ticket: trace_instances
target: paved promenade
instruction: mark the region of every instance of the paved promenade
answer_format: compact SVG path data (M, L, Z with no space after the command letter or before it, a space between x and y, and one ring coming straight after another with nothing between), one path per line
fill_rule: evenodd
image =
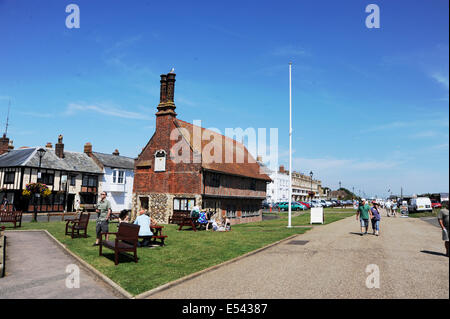
M419 219L411 218L394 218L382 217L380 237L371 235L359 236L359 224L353 216L328 225L318 226L305 234L297 236L294 240L309 241L304 245L293 245L291 241L282 243L261 252L218 269L151 296L150 298L178 298L182 299L195 298L268 298L449 298L449 258L443 255L444 249L440 229ZM366 288L366 280L370 273L364 272L369 264L377 264L380 274L380 288Z
M6 257L6 276L0 279L0 299L17 298L41 299L54 298L63 299L96 298L100 299L121 297L114 294L113 290L102 281L98 279L78 264L74 258L67 254L59 247L43 232L29 232L9 231L4 234L7 236ZM66 287L66 279L70 274L65 272L68 264L75 264L79 266L80 272L80 288L74 288L70 289Z

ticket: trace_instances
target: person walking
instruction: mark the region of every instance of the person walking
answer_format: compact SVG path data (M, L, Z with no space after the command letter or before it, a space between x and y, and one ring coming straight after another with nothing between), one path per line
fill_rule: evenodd
M95 246L99 245L99 242L101 237L101 233L107 233L109 230L109 219L112 211L111 210L111 206L110 202L106 199L107 193L102 191L100 200L97 204L96 207L96 211L98 215L96 222L96 242L92 245ZM106 235L106 240L108 240L109 235Z
M442 207L439 212L438 215L438 220L440 225L442 229L442 239L444 242L445 247L446 251L446 256L449 257L449 203L448 201L444 201L443 203L442 201Z
M372 208L371 209L371 218L373 234L377 236L379 236L379 228L381 217L380 208L378 204L376 203L374 203Z
M395 200L392 205L392 209L391 212L393 217L396 217L396 213L398 206L397 207L397 203Z
M356 220L360 219L359 220L361 225L361 236L362 236L367 233L369 225L369 218L371 218L371 216L370 205L366 203L367 202L363 199L361 204L358 208L356 215Z
M389 200L388 200L385 205L385 209L386 211L387 217L390 217L391 210L392 204L393 203Z

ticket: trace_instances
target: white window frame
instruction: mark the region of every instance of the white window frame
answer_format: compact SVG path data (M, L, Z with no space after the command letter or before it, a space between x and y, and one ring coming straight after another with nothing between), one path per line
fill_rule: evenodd
M121 185L125 184L125 179L126 173L125 175L125 170L119 169L113 169L112 178L112 182L113 184L117 184ZM120 184L119 179L120 173L124 174L123 175L122 177L122 181Z

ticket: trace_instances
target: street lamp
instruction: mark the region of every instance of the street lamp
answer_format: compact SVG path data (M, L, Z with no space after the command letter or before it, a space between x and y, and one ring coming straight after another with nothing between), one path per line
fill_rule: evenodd
M42 157L45 155L46 151L45 149L41 148L40 147L37 151L37 153L39 157L39 165L37 178L37 182L39 182L40 179L41 181L41 165ZM40 194L39 193L35 193L34 200L34 208L33 221L36 222L37 220L37 199L40 198Z
M310 200L312 204L312 187L313 173L311 170L310 172L309 175L310 173L311 183L311 191L310 195L311 199Z

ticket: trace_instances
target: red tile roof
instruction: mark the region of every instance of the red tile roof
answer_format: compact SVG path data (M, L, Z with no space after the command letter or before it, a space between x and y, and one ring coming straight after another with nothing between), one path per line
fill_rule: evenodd
M263 169L250 154L245 146L233 139L213 131L189 123L178 119L174 119L174 123L176 127L187 130L179 130L194 151L201 155L202 167L206 170L214 171L222 173L242 176L269 181L271 181L270 177L262 171ZM194 127L201 130L201 135L199 139L201 141L201 145L195 145L200 143L194 143ZM216 156L220 158L219 163L214 162L214 151L220 152ZM232 150L234 154L231 161L229 156ZM210 137L210 140L203 140L202 137Z

